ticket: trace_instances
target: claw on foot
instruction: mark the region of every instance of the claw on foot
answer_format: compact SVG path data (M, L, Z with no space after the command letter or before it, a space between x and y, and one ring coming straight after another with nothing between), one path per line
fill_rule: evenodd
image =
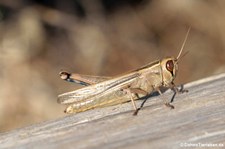
M169 103L165 103L166 106L172 109L176 108L175 107Z

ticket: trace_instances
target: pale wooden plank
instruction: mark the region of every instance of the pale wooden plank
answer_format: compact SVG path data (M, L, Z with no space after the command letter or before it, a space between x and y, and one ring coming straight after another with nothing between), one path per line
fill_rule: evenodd
M171 91L168 91L161 96L155 96L150 98L145 102L144 107L138 114L138 116L132 116L132 107L131 103L110 107L100 109L96 109L74 115L69 115L57 120L44 122L42 123L0 134L0 148L40 148L44 149L77 148L75 149L84 148L136 148L180 148L182 143L187 143L195 145L199 143L217 143L225 146L225 74L221 74L190 83L184 86L190 91L187 93L177 95L174 100L175 109L172 110L164 106L161 99L164 98L171 98L173 94ZM140 105L142 101L136 102Z

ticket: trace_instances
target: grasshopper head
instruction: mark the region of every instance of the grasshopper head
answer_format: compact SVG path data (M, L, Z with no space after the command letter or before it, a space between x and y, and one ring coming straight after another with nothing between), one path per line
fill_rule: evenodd
M177 59L173 57L169 57L167 58L166 58L162 60L161 61L162 74L163 84L166 86L170 86L168 85L172 83L175 78L177 73L178 67Z
M171 84L175 78L177 73L178 67L178 62L182 56L183 58L187 53L187 52L185 53L181 56L183 50L187 39L191 28L190 26L185 37L184 41L177 57L176 58L174 57L169 57L162 60L161 60L160 64L161 62L162 74L162 81L165 86L169 86L169 84Z

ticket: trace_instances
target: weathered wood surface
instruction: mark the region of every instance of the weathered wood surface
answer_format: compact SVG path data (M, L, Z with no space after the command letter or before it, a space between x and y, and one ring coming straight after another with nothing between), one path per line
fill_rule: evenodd
M132 116L132 107L131 103L127 103L117 106L91 110L83 113L66 116L63 118L56 120L42 123L0 134L0 148L37 148L46 149L77 148L75 149L84 148L96 149L105 148L140 148L181 148L182 143L185 145L221 145L221 148L225 148L225 74L214 76L184 85L185 88L189 90L189 93L180 94L175 97L173 104L176 108L172 110L165 107L162 103L162 98L171 98L174 92L168 91L161 96L155 96L150 98L145 102L144 107L139 111L138 116ZM136 102L140 105L143 101Z

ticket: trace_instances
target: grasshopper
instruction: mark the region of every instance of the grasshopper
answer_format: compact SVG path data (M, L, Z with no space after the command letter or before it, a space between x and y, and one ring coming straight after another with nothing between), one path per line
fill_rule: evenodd
M144 97L152 93L157 91L161 96L162 94L160 88L163 87L169 88L174 91L175 94L180 92L184 92L188 90L184 90L182 91L177 88L173 82L177 74L178 68L178 63L185 45L190 29L189 28L181 48L177 57L169 57L159 60L153 62L143 66L133 71L120 75L116 77L105 77L97 76L83 75L75 73L69 73L64 71L60 72L61 79L71 82L77 83L85 86L85 87L74 91L65 93L58 96L58 103L63 104L69 105L64 112L67 113L77 113L85 111L96 108L110 106L120 104L126 102L131 101L135 111L134 111L133 115L136 115L140 108L137 108L136 104L134 100ZM171 104L172 100L169 102L164 101L165 105L171 108L175 107Z

